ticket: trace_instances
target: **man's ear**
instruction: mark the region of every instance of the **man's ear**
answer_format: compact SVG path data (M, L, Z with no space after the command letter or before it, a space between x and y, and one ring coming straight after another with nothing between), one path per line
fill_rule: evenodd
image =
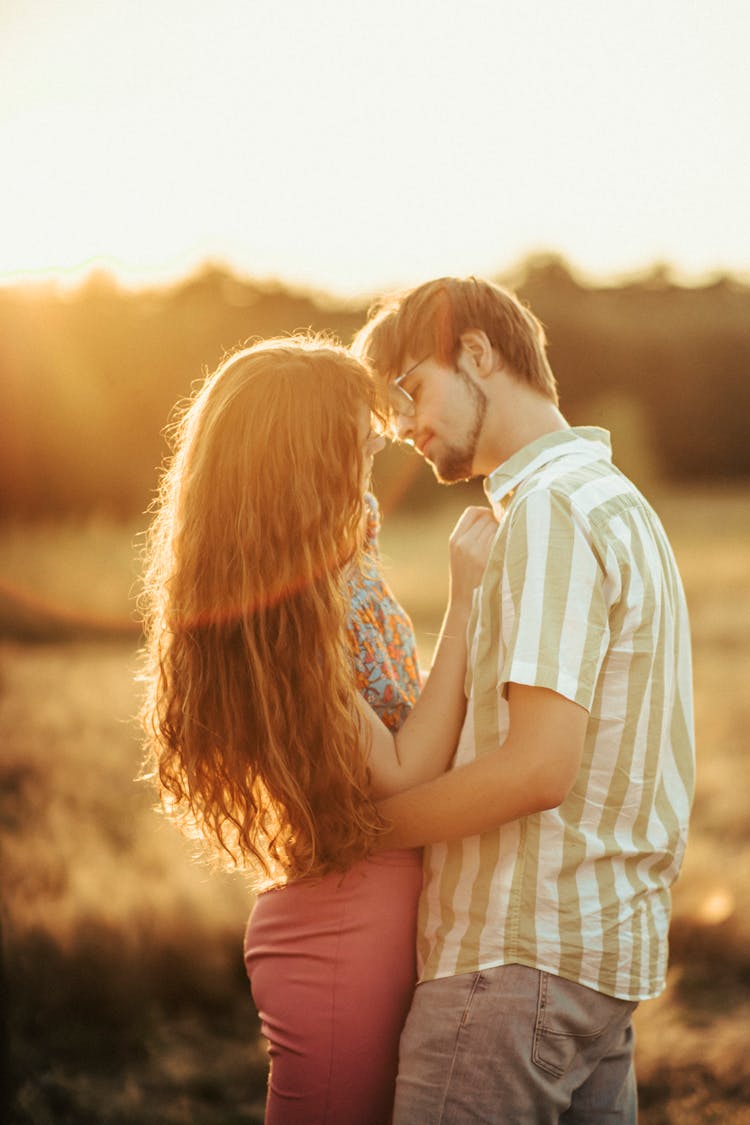
M499 358L495 352L485 332L478 329L470 329L463 333L460 338L463 357L468 361L471 370L481 378L485 378L497 368Z

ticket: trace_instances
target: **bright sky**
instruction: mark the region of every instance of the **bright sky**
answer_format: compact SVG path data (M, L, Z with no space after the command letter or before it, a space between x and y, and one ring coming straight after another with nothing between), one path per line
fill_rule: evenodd
M0 0L0 279L26 271L69 271L94 261L133 281L172 277L206 259L225 259L240 272L357 295L446 273L498 273L532 250L559 251L580 269L601 277L668 260L693 278L716 268L750 273L750 145L749 0L515 0L209 0Z

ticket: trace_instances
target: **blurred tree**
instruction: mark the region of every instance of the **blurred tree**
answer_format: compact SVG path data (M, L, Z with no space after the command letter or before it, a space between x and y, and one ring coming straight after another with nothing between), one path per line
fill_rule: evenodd
M23 517L103 510L125 516L143 511L150 501L166 446L162 435L175 403L231 349L252 339L302 330L328 331L347 343L366 317L366 308L235 276L217 263L211 263L174 287L128 291L100 272L72 292L47 284L0 289L0 515ZM750 288L722 274L701 287L680 287L665 264L617 287L588 285L556 254L531 256L506 278L544 323L565 413L575 423L599 422L612 428L616 457L637 481L750 478L750 442L746 441L750 401ZM430 469L407 451L393 447L379 457L375 476L384 501L415 507L441 502Z

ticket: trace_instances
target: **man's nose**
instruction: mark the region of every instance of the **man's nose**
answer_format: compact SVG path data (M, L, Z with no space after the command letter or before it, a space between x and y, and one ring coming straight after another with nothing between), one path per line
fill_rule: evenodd
M400 441L409 441L413 439L415 424L415 417L402 414L398 414L396 424L398 437Z

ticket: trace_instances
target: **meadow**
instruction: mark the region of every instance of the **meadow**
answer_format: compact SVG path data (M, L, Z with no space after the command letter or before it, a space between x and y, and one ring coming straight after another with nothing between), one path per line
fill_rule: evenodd
M24 591L26 602L68 622L69 629L39 631L33 644L19 621L0 620L0 841L4 1014L0 1119L23 1125L101 1122L116 1125L227 1125L262 1122L266 1056L241 959L241 940L252 897L242 876L218 873L191 858L192 847L154 811L154 792L137 777L142 759L137 726L137 633L129 623L139 528L93 519L81 524L11 525L0 531L0 578L6 590ZM691 838L683 873L675 889L668 990L636 1013L641 1121L647 1125L750 1122L750 902L750 824L748 820L750 693L750 490L718 489L664 493L655 499L675 546L687 589L693 627L699 769ZM467 495L454 489L434 511L385 513L381 546L390 583L413 616L423 664L428 665L447 585L447 534Z

